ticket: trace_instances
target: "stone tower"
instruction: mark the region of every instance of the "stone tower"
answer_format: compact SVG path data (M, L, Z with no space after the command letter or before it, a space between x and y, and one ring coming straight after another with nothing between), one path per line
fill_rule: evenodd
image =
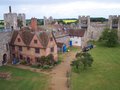
M120 14L118 17L118 39L120 43Z
M20 13L19 15L18 13L18 18L21 22L22 20L22 24L24 28L26 25L26 18L24 13Z
M86 39L85 43L86 42L90 40L91 33L90 28L90 16L80 16L78 17L79 25L80 30L81 29L85 29L86 30L85 35L85 41Z
M79 23L79 28L82 29L89 29L90 25L90 16L80 16L78 17Z
M118 38L120 42L120 14L119 16L115 15L110 15L109 18L108 25L110 29L114 29L118 30Z
M9 6L9 13L5 13L4 16L4 28L7 29L17 29L17 14L16 13L12 13L11 6Z
M52 16L51 16L48 18L44 16L44 26L47 25L51 25L52 23L53 21L54 23L54 20Z
M118 16L116 15L111 15L109 16L109 20L108 24L110 29L118 29Z
M25 27L26 25L26 23L25 14L18 14L17 16L17 13L12 13L12 10L10 5L9 7L9 12L4 14L4 27L5 29L9 29L18 30L18 19L22 21L22 26Z
M44 16L44 26L47 25L47 17Z

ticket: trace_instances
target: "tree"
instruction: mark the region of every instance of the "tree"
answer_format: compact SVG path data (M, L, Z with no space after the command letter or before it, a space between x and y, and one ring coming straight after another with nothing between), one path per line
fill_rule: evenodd
M102 34L101 39L103 42L104 40L105 45L109 47L113 47L117 45L118 41L117 30L115 30L105 29Z
M83 65L83 69L86 69L87 67L91 67L93 62L93 58L92 57L89 53L85 52L80 52L82 53L77 53L76 56L76 60L72 62L72 66L75 66L77 70L78 69L81 67L81 69Z
M23 25L23 21L19 19L17 20L18 26L20 29L21 29Z

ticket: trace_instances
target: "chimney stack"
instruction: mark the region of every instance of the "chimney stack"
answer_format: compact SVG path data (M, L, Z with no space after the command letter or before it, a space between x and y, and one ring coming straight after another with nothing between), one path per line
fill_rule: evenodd
M31 25L30 25L32 30L34 31L37 30L38 26L37 25L37 19L35 18L31 18Z
M11 6L9 6L9 13L13 12L11 10Z

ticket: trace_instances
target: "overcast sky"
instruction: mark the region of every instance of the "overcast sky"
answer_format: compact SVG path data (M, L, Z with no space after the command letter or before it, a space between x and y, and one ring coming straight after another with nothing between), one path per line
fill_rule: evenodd
M48 16L46 17L53 16L53 18L76 18L80 15L90 15L92 17L104 17L108 18L109 15L119 15L120 13L120 0L0 0L0 19L3 19L3 15L4 13L8 13L8 6L12 5L12 12L19 13L24 13L26 14L26 18L36 17L37 18L43 18L43 16Z

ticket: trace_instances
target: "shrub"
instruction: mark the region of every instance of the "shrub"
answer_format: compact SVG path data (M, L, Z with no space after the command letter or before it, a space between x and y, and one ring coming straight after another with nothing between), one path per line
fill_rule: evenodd
M19 63L24 65L28 63L24 60L23 60Z
M86 52L87 53L83 52L80 52L82 53L77 53L76 56L76 60L73 61L71 65L72 66L76 69L74 70L82 69L86 69L87 67L91 67L93 62L93 59L90 54Z
M100 41L104 41L106 46L111 47L113 47L117 45L118 41L118 39L117 30L115 30L105 29L102 34L102 35L99 40Z
M52 68L55 64L54 58L52 54L47 55L49 56L42 56L38 59L36 64L31 66L34 68L38 68L47 69Z

